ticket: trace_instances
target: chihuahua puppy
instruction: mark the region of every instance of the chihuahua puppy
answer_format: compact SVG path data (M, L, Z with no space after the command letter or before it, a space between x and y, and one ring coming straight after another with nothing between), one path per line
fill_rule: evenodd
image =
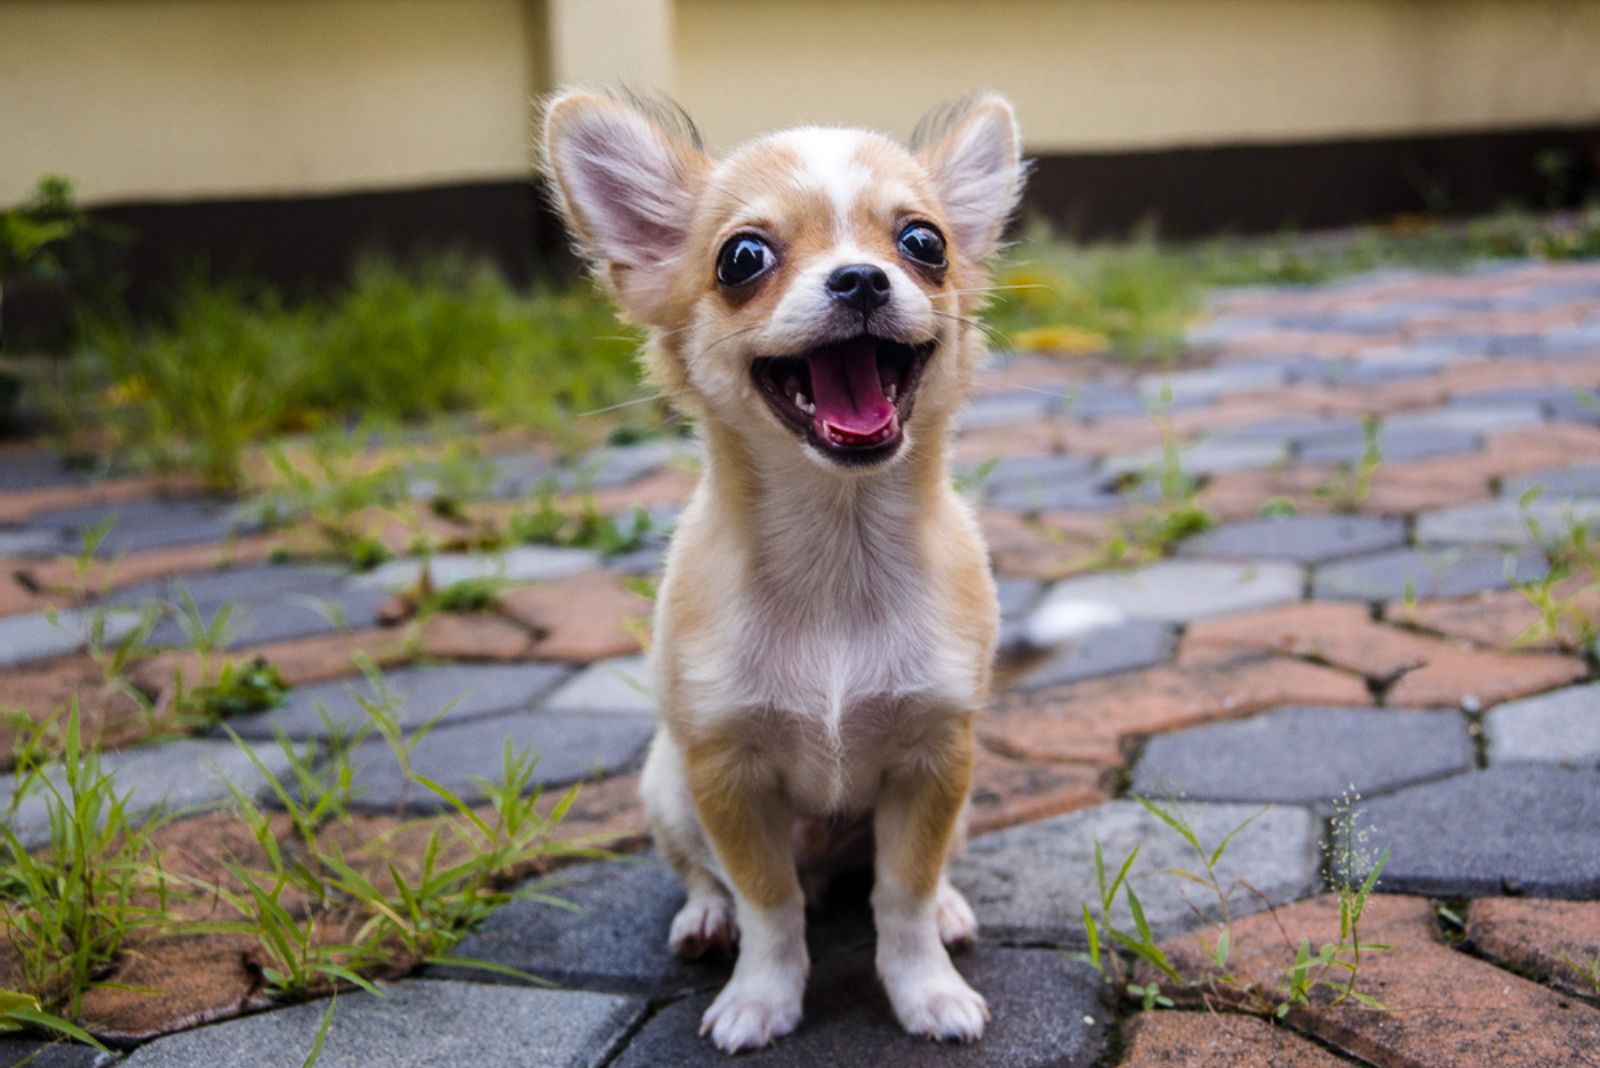
M631 97L570 89L546 103L543 148L557 203L579 249L630 319L649 327L645 358L653 381L696 418L706 449L703 476L677 525L657 603L652 658L661 721L643 772L643 797L660 852L682 878L688 895L669 932L672 948L685 956L738 945L733 976L704 1015L701 1031L725 1052L765 1046L798 1025L809 966L795 836L855 818L872 830L877 967L899 1022L912 1034L968 1042L982 1035L988 1006L953 967L946 946L975 938L974 914L944 874L960 836L975 756L973 713L985 703L998 624L995 591L976 520L953 490L947 454L952 421L987 350L974 314L985 291L985 269L1023 185L1018 126L1005 98L984 94L926 120L908 147L867 130L805 127L761 137L713 159L681 113Z

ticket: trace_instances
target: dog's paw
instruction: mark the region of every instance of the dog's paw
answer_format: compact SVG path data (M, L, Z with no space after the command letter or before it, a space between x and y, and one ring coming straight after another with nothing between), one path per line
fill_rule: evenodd
M936 899L936 919L941 940L945 946L953 948L971 946L977 939L977 923L973 911L963 895L947 882L940 884Z
M669 935L669 943L673 952L681 958L696 959L710 952L731 952L738 941L738 935L733 902L727 897L715 894L701 894L690 897L674 918Z
M899 1022L909 1033L941 1041L971 1042L981 1038L989 1013L985 1000L946 962L943 967L925 968L918 975L902 977L897 981L886 980L889 996Z
M736 977L721 992L703 1016L700 1031L701 1035L709 1035L716 1046L725 1053L761 1048L792 1032L801 1018L801 988L787 989L788 984L775 978L770 980L742 980Z

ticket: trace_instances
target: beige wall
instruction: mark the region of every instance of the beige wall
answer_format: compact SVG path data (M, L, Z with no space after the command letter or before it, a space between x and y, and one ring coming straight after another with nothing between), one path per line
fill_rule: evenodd
M15 200L46 170L72 176L87 200L324 191L424 183L522 172L532 137L528 101L536 86L521 0L59 0L0 1L0 202Z
M1295 140L1600 121L1600 0L0 0L0 203L18 199L46 170L73 176L88 201L319 192L517 177L530 165L531 97L558 80L617 81L668 89L687 105L715 145L798 121L849 122L907 132L926 106L983 85L1015 96L1033 152L1127 149L1228 142Z
M680 0L677 24L678 94L713 142L726 143L774 125L806 121L863 123L908 132L926 106L975 88L994 87L1013 95L1033 151L1124 149L1221 142L1296 140L1600 120L1600 4L1592 0L1004 0Z

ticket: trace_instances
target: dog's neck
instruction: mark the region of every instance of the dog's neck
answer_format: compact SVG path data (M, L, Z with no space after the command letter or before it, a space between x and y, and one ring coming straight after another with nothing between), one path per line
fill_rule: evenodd
M794 605L797 612L859 610L908 594L906 587L920 581L926 527L941 513L939 494L950 494L945 426L923 426L914 447L908 441L906 454L884 469L859 474L830 471L796 449L785 451L751 449L732 429L709 422L704 426L707 445L706 489L739 526L752 579L769 594Z

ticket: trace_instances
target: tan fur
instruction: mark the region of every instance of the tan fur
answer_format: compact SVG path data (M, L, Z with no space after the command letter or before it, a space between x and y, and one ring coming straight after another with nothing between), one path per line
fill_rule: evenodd
M651 327L646 356L651 379L697 419L706 454L703 477L679 521L659 593L652 655L662 724L643 773L643 793L662 856L683 876L690 898L674 924L674 946L686 952L731 942L734 905L741 949L733 979L707 1012L703 1027L728 1051L764 1044L797 1023L806 962L794 839L820 844L830 819L869 816L875 829L880 970L897 1016L915 1034L975 1039L988 1010L952 968L939 939L971 938L971 911L943 878L949 853L958 845L974 759L973 711L986 701L997 628L996 595L975 518L953 491L947 454L951 425L986 349L972 318L987 280L983 269L1021 180L1014 121L1005 102L986 97L946 118L915 154L880 134L808 128L763 137L714 160L702 154L695 137L653 111L604 94L569 92L549 103L545 155L555 171L559 202L579 243L630 317ZM857 261L882 266L894 295L876 322L900 343L934 345L896 456L873 469L843 469L811 450L767 408L750 375L755 358L793 355L828 340L812 317L838 311L820 281L837 266ZM714 267L719 248L735 234L756 234L773 249L774 267L745 287L720 287ZM948 240L948 266L930 267L899 251L898 234L911 221L935 226ZM617 179L582 154L618 140ZM663 186L639 185L639 159ZM636 235L647 247L634 251L618 235Z

